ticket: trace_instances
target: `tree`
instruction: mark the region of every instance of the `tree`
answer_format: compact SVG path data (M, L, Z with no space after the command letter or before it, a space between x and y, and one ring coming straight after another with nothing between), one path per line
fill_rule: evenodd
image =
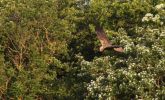
M23 99L28 100L39 99L44 100L55 99L59 100L68 99L109 99L164 99L164 68L165 64L164 57L165 44L164 35L164 0L158 0L110 0L34 0L4 0L0 2L0 71L1 75L0 80L0 99ZM99 41L96 35L96 26L100 26L107 34L107 38L111 40L113 44L120 44L124 46L124 53L117 53L113 51L106 50L102 53L99 52Z

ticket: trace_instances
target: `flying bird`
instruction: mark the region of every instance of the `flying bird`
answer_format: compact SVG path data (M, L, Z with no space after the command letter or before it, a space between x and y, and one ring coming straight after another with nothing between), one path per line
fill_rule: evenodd
M101 47L100 47L99 51L102 52L106 49L113 49L118 52L123 52L124 51L122 47L123 46L117 45L112 45L112 43L108 38L104 30L103 31L103 27L97 26L96 25L95 29L97 36L97 37L101 43Z

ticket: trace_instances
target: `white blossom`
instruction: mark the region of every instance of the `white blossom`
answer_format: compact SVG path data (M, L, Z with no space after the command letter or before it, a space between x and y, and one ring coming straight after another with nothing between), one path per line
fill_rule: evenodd
M150 13L148 13L142 18L142 22L148 21L147 22L152 20L154 15Z
M160 5L156 5L155 7L157 10L161 10L161 9L165 8L165 4L158 4Z
M152 18L153 16L153 14L149 13L148 12L145 16L145 17L149 17Z

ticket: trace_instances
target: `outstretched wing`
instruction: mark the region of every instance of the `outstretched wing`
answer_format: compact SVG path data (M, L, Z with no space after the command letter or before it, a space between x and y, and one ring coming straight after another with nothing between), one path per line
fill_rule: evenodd
M119 48L114 48L115 51L120 52L124 52L124 49L121 47L117 47Z
M97 36L97 37L101 43L101 45L106 47L107 46L113 45L112 44L109 40L107 36L102 27L96 27L95 29Z

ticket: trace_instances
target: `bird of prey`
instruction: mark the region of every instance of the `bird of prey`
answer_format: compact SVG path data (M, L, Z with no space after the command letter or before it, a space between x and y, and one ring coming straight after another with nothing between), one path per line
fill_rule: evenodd
M113 49L118 52L123 52L124 51L122 47L123 46L116 45L112 45L111 41L109 40L104 30L103 31L103 27L97 26L96 25L95 29L97 36L97 37L101 43L101 46L99 51L102 52L106 49Z

